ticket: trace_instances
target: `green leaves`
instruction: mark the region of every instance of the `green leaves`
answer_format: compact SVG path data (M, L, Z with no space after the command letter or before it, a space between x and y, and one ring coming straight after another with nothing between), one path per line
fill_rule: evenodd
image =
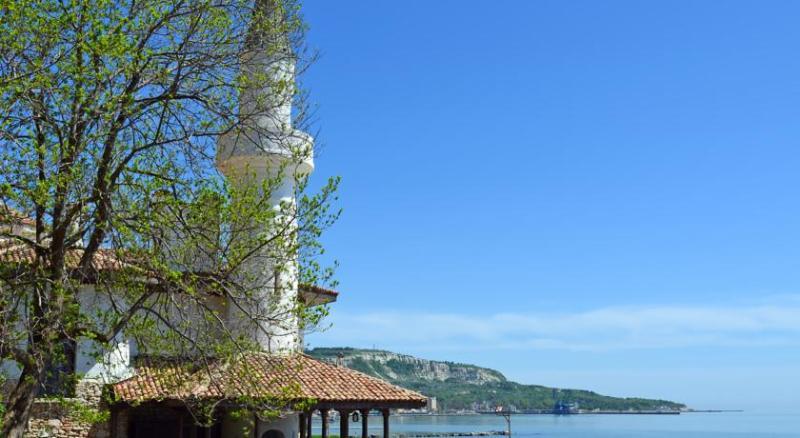
M289 178L285 171L308 157L312 151L290 151L286 164L257 185L232 185L225 182L214 166L217 138L225 132L244 132L242 124L261 115L240 107L241 92L253 82L239 73L247 36L256 31L269 42L262 50L307 62L303 45L304 24L296 1L281 1L279 14L260 18L249 0L4 0L0 6L0 190L0 202L36 220L24 233L2 229L0 239L22 246L29 256L19 263L2 265L0 312L0 359L21 361L6 346L20 347L18 353L38 365L52 362L52 342L93 341L98 362L112 362L106 353L124 339L134 340L141 354L171 355L197 359L231 357L244 350L259 348L252 336L230 322L225 315L238 312L251 322L308 328L318 325L328 310L279 300L253 314L246 305L265 300L264 291L273 288L276 294L301 282L333 284L333 267L323 263L322 233L340 214L332 205L339 179L332 179L318 193L308 193L306 176L293 181L298 200L273 207L272 198ZM305 94L284 77L266 74L256 76L260 84L294 101L296 127L304 128ZM4 416L19 422L27 413L15 412ZM275 278L290 278L288 284L275 287ZM35 378L41 370L31 369L26 378ZM258 110L277 103L266 99Z

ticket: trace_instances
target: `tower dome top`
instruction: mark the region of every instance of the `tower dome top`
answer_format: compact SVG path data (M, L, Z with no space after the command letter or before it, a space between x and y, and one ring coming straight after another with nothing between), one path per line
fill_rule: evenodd
M247 49L241 59L241 71L244 78L239 97L239 126L219 139L217 154L217 168L228 177L245 169L257 170L283 168L294 173L309 174L313 169L313 137L293 127L292 109L295 92L295 58L287 33L287 12L281 0L255 0L254 15L246 43Z

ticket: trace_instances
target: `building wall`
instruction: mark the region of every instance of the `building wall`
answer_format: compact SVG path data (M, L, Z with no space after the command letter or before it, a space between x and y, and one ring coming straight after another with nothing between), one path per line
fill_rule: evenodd
M257 433L256 438L260 438L268 431L273 429L281 431L285 438L294 438L299 436L299 414L287 414L286 417L269 423L261 421L258 422Z
M54 401L37 401L34 406L33 414L25 435L26 438L112 438L128 438L129 412L124 410L114 414L117 419L94 424L84 422L71 413L62 403ZM272 422L257 421L257 426L253 429L253 420L249 418L235 419L226 415L221 421L223 438L260 438L270 430L278 430L287 438L295 438L299 435L298 414L288 414L286 417ZM81 399L73 399L77 402L86 402ZM112 435L112 428L116 429Z
M254 418L243 418L237 419L233 418L229 415L225 415L222 421L222 435L224 438L243 437L253 437L253 426Z
M84 379L94 382L112 383L132 376L133 370L131 360L135 352L131 340L119 337L110 349L106 347L101 348L94 342L87 340L79 340L76 344L74 369L76 373ZM78 296L79 301L86 314L91 315L98 311L110 308L110 302L105 294L96 293L93 285L85 285L80 290ZM5 361L0 364L0 370L6 378L12 381L19 377L20 369L14 362Z
M256 420L256 427L253 429L254 418L249 417L245 418L235 419L228 415L224 416L222 420L222 434L223 438L261 438L268 430L277 430L284 434L284 438L294 438L298 436L299 432L299 414L287 414L286 417L274 421L268 422L260 420Z
M133 376L132 359L132 342L119 335L111 347L101 346L94 342L87 340L79 340L76 346L76 357L75 370L82 378L105 383L111 383ZM79 294L79 301L86 314L93 314L98 311L102 313L111 310L111 303L107 294L96 291L94 286L86 285Z

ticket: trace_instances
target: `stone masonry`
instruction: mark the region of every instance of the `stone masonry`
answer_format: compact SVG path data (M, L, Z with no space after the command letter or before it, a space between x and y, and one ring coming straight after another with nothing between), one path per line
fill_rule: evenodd
M41 399L34 402L33 410L25 436L29 438L110 438L110 433L109 421L93 424L83 421L71 411L69 404L76 404L88 407L102 408L103 383L87 380L83 380L77 383L75 398L65 399L65 402Z

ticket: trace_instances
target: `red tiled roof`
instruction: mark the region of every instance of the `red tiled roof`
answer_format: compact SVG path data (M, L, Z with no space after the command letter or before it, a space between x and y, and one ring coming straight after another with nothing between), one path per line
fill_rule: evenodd
M0 264L20 265L31 263L35 260L35 251L28 245L18 240L11 238L0 238ZM93 263L93 269L97 271L116 271L126 268L135 269L135 265L125 261L117 255L115 251L101 248L97 250ZM308 305L316 305L325 304L336 301L339 293L319 286L307 284L299 284L299 291L300 295ZM66 259L66 265L69 270L77 267L83 254L83 248L75 248L67 252Z
M313 305L327 304L337 300L339 292L315 285L303 283L299 285L298 291L300 296L306 304Z
M35 259L35 252L32 247L13 238L0 239L0 264L23 264L32 263ZM93 265L94 269L104 271L118 270L124 267L131 267L133 266L121 260L112 250L104 249L99 249L94 256ZM79 248L75 248L68 251L66 255L66 266L71 269L77 267L83 254L83 249Z
M22 264L31 263L36 259L35 250L21 240L10 237L0 238L0 264ZM100 271L110 271L134 267L131 263L125 261L112 250L102 248L97 250L92 261L94 269ZM28 226L36 226L36 220L6 205L0 200L0 224L18 224ZM65 258L67 269L76 269L83 255L83 248L74 248L67 251Z
M36 222L34 219L24 214L13 208L9 207L0 201L0 223L8 223L24 225L29 226L35 226Z
M212 365L193 370L185 362L146 360L137 369L136 375L110 386L114 395L121 401L131 403L158 400L180 400L189 398L200 399L206 398L219 399L239 397L268 398L284 396L290 393L295 400L314 400L317 405L362 404L376 406L413 408L425 406L425 396L347 368L318 360L303 354L281 356L262 353L249 353L226 365ZM287 387L294 388L285 393Z
M325 295L333 297L337 297L339 294L339 292L316 285L304 283L300 285L300 289L309 291L310 292L322 295Z

